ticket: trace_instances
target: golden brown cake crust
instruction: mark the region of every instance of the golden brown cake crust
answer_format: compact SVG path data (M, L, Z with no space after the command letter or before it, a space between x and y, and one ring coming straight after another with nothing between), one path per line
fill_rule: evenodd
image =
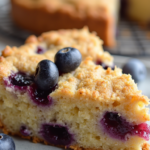
M35 33L40 34L43 32L51 30L63 29L74 28L81 28L86 25L89 27L90 31L96 31L97 33L104 42L104 45L109 46L111 46L110 47L115 45L115 36L114 32L115 28L115 24L114 22L115 20L109 10L110 8L105 5L91 6L93 7L87 6L84 5L87 3L76 3L72 5L68 4L61 4L62 6L61 7L56 5L57 4L50 3L46 1L43 1L43 3L37 5L32 2L28 1L25 1L11 0L12 6L12 14L13 18L17 25L18 25ZM88 8L88 11L86 11L86 8Z

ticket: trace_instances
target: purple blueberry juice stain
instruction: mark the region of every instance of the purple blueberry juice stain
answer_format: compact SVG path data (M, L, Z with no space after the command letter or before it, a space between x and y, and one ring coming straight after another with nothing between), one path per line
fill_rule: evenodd
M28 86L32 84L33 82L33 76L31 76L22 72L18 72L16 73L11 73L11 75L9 77L5 78L4 77L4 82L7 87L14 88L17 90L26 90Z
M40 132L43 138L48 142L55 145L60 145L67 146L69 145L74 141L73 134L70 133L68 129L68 127L56 124L43 124L41 128L41 131Z
M24 136L28 136L32 133L31 132L28 128L27 130L27 127L23 125L23 126L20 127L20 133Z
M150 127L145 123L140 124L138 125L134 125L128 122L122 117L117 114L119 113L113 112L106 112L100 122L104 129L104 131L112 137L117 139L124 140L128 140L129 136L136 135L142 138L143 138L148 141L149 139L150 131Z
M36 52L38 54L42 54L46 52L46 49L40 46L38 46Z
M52 103L52 99L49 95L50 93L54 91L57 87L57 85L53 87L50 91L43 91L38 89L35 84L32 84L28 89L28 93L30 97L33 101L35 103L38 105L45 106L50 106Z
M111 66L109 66L107 65L100 60L97 60L96 63L96 65L101 65L106 71L108 67L110 67L113 71L115 67L114 64Z
M34 83L34 77L22 72L19 72L15 73L11 73L10 77L4 78L4 82L5 86L11 88L15 90L24 91L22 92L28 91L26 92L30 95L29 96L33 102L37 104L37 105L46 106L50 106L52 103L52 98L48 95L52 92L59 86L57 85L55 85L51 90L47 91L43 91L38 89Z

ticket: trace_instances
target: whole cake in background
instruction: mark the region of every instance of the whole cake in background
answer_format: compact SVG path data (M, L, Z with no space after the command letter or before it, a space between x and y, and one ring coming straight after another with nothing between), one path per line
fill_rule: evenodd
M104 42L104 46L105 45L110 47L115 45L115 38L116 26L118 18L119 0L37 0L39 1L33 0L11 0L12 7L11 11L13 19L17 25L34 33L40 34L45 31L61 29L81 28L86 25L89 27L90 31L96 31L97 33Z

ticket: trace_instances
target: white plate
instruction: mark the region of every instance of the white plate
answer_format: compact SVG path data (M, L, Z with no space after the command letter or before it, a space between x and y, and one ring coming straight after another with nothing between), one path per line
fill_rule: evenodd
M16 150L63 150L60 148L55 147L51 146L49 146L42 144L37 143L39 144L37 144L33 143L30 141L18 138L13 138L15 142L16 148ZM141 59L142 62L146 65L147 69L147 78L145 80L138 84L139 89L143 91L143 94L149 97L150 99L150 86L149 88L150 84L150 68L149 61L145 61ZM126 57L114 56L114 61L116 66L117 65L118 67L122 67L130 58Z

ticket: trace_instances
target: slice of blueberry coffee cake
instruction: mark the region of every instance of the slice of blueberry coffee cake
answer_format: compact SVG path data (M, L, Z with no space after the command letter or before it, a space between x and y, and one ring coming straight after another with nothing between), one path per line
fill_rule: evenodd
M84 59L88 56L92 57L94 62L101 65L105 68L109 67L108 66L113 68L114 67L113 63L113 59L111 55L107 52L104 52L102 46L103 43L98 36L95 35L95 33L90 33L86 27L82 28L84 29L77 30L79 29L66 30L62 30L47 32L38 37L32 35L26 40L26 44L20 47L19 51L23 51L23 53L28 53L28 55L35 55L35 54L39 55L43 54L47 59L54 60L54 57L57 51L65 47L73 47L78 49L82 55L83 60ZM14 48L6 47L4 51L2 53L4 57L15 54L15 52L19 50L17 49L19 48Z
M62 49L55 55L54 63L47 59L46 55L29 55L20 51L16 52L15 55L12 55L5 58L1 55L0 60L0 113L1 127L5 133L16 135L16 134L24 138L31 139L35 142L43 142L46 144L51 144L57 146L62 146L66 148L70 148L75 150L79 150L83 149L88 150L148 150L149 148L148 139L149 141L150 128L146 122L150 120L150 116L146 107L149 103L149 99L141 94L130 75L122 74L121 70L116 67L112 71L110 67L106 70L101 66L94 63L90 57L86 58L80 65L81 59L81 55L77 49L72 48Z

